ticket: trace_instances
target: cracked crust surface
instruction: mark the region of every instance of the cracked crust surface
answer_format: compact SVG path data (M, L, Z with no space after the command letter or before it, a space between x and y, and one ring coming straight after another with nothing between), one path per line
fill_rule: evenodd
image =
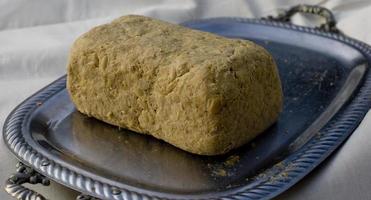
M275 122L282 108L282 89L277 69L273 59L266 50L250 41L226 38L209 33L193 30L180 26L142 16L129 15L119 18L110 23L96 27L78 38L71 49L68 66L67 88L74 103L79 111L111 124L126 128L137 132L151 135L189 152L205 155L213 155L222 154L251 140Z

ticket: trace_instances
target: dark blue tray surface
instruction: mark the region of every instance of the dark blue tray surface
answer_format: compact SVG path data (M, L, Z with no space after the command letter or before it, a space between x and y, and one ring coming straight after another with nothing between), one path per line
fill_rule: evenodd
M336 149L356 128L370 107L371 97L371 78L368 68L370 60L370 48L364 44L340 35L321 32L313 29L262 20L221 18L189 22L184 25L192 28L215 33L228 37L249 39L265 47L274 57L279 69L284 91L284 109L277 123L264 133L250 143L223 156L206 157L187 153L154 138L119 129L83 115L76 111L65 88L65 76L41 90L18 106L9 116L4 127L4 140L8 146L20 160L53 180L79 191L104 199L128 199L132 198L145 199L207 199L211 198L230 199L267 199L275 196L287 189L307 174Z

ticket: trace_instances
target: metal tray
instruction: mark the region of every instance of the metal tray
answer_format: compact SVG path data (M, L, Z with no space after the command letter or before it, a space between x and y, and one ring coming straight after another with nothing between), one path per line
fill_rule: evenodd
M59 183L88 195L104 199L268 199L286 190L306 175L335 150L356 128L370 107L371 97L371 75L368 69L370 62L370 47L340 34L327 33L317 29L301 27L280 22L252 19L218 18L184 23L185 26L222 35L227 37L249 39L263 46L273 55L278 66L284 90L284 109L277 123L263 134L248 144L224 156L207 157L190 154L151 137L138 134L112 126L85 116L76 111L65 88L65 76L47 86L19 105L7 118L4 128L4 142L21 162L34 169L39 173ZM7 189L14 192L21 189L15 185L16 180L8 182Z

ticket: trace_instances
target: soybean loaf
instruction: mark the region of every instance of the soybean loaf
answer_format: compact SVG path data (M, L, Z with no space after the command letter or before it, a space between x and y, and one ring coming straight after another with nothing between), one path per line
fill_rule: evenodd
M189 152L205 155L213 155L222 154L246 143L262 132L276 121L282 106L282 93L280 80L274 60L266 50L250 41L235 39L229 39L209 33L194 30L147 17L130 15L119 18L110 23L96 27L79 37L74 43L69 56L67 86L72 100L80 112L111 124L132 130L139 133L148 134Z

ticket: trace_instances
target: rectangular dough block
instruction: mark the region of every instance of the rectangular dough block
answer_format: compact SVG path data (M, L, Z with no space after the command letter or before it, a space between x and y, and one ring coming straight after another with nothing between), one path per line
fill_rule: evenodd
M277 69L273 59L266 50L250 41L226 38L209 33L194 30L147 17L130 15L119 18L110 23L96 27L79 37L73 45L69 56L67 86L72 100L80 112L114 125L129 129L139 133L148 134L189 152L204 155L213 155L222 154L246 143L261 133L275 122L282 108L282 89Z

